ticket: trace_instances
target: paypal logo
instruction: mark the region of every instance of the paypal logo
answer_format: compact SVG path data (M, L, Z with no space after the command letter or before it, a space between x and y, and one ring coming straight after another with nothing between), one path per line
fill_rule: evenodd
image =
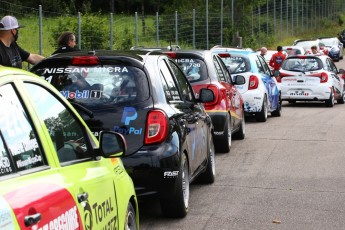
M122 114L121 122L125 124L125 125L129 125L130 121L135 120L137 117L137 113L135 108L133 107L124 107L123 116Z

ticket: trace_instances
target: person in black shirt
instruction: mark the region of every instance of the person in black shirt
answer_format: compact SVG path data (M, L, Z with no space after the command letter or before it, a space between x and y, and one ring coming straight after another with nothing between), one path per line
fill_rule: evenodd
M4 17L0 21L0 65L19 68L22 68L22 61L26 61L31 64L36 64L41 61L44 57L40 55L30 53L21 48L16 42L18 38L19 32L19 28L24 27L18 24L18 20L14 17L9 15Z
M75 51L79 51L79 49L75 48L74 48L76 44L76 40L75 35L71 32L67 31L67 32L62 33L58 39L58 45L59 47L52 55L59 53L62 53Z

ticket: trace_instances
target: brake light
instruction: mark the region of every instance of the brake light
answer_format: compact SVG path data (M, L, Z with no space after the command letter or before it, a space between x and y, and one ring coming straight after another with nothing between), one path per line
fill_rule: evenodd
M322 72L321 75L320 79L320 83L324 83L328 81L328 74L324 72Z
M75 56L72 61L72 65L96 65L100 64L99 58L95 56Z
M168 130L168 120L164 112L163 112L159 110L153 110L148 113L147 121L146 126L146 130L144 142L146 144L150 144L159 143L163 142L166 138L166 137Z
M289 74L285 74L281 72L280 72L279 76L276 76L276 79L278 83L281 83L282 78L288 76L294 76Z
M165 52L165 54L174 59L176 59L176 53L174 52Z
M214 101L210 102L204 103L205 107L207 106L211 106L217 104L219 96L219 88L215 85L208 85L207 88L213 91L214 95Z
M222 58L228 58L232 56L228 53L218 53L218 55Z
M257 76L253 75L251 75L249 79L248 90L257 89L259 84L259 78L258 80Z

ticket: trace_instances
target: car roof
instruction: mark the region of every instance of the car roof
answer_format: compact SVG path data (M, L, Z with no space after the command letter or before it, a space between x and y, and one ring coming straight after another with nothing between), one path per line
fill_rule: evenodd
M0 65L0 78L3 77L10 75L23 75L23 74L35 77L37 77L38 76L34 74L25 70L17 68L12 67L8 67Z

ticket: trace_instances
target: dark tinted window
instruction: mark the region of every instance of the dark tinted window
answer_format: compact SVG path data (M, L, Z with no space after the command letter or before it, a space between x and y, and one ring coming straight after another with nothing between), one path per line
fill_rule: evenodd
M179 66L185 74L186 75L189 82L195 82L202 81L208 78L207 70L206 65L203 60L194 58L180 58L176 59L176 61Z
M165 93L166 98L168 102L175 101L180 101L182 100L175 82L173 78L172 74L169 69L166 62L163 59L160 63L160 71L161 77L163 84L163 86Z
M0 108L1 106L0 114L1 118L0 123L0 176L2 176L17 172L23 171L45 165L45 160L40 147L38 138L34 129L30 118L25 110L14 89L11 83L0 87Z
M181 92L184 99L184 100L188 101L192 101L193 99L193 93L192 89L189 84L187 79L183 72L172 62L170 62L170 65L177 79L177 83L179 86L182 92Z
M44 77L49 82L55 86L66 98L87 106L94 106L112 104L126 103L126 105L132 104L144 101L149 98L149 89L147 79L145 74L142 70L135 67L127 66L100 66L84 67L68 66L64 68L51 68L39 69L35 73Z
M217 77L219 81L227 82L226 78L222 69L220 63L218 63L216 56L213 56L214 67L215 67Z
M25 83L25 86L30 93L34 101L35 106L37 109L38 114L44 122L48 130L58 155L60 162L64 162L82 159L91 157L91 153L88 149L86 142L87 138L84 136L83 129L81 126L65 106L50 93L45 89L37 85L29 83Z

